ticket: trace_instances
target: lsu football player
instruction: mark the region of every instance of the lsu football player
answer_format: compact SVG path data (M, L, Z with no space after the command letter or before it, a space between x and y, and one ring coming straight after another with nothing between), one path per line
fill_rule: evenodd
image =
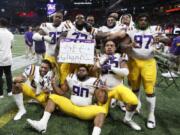
M38 41L45 41L46 49L45 58L43 58L49 60L52 64L53 67L55 67L58 74L59 76L59 66L56 61L55 52L56 46L58 39L61 34L63 17L63 13L59 11L60 12L56 12L53 16L53 21L52 23L48 22L42 23L40 27L40 30L36 33L33 35L33 40Z
M74 24L70 23L68 23L69 28L67 29L65 26L64 29L61 31L67 31L67 34L63 36L66 38L74 39L75 42L81 40L81 39L84 40L94 40L94 36L96 32L96 29L90 26L85 22L85 18L84 15L80 14L76 15L75 19ZM77 68L77 64L73 64L63 63L60 70L61 74L61 84L63 84L66 78L69 73L73 73ZM60 55L62 54L57 54ZM59 49L58 47L57 49ZM66 23L67 25L67 22ZM60 47L60 44L59 45Z
M137 17L135 24L135 28L127 30L127 33L126 33L122 31L112 34L108 35L108 39L115 39L120 38L118 39L126 38L124 37L131 39L128 41L132 41L129 45L125 45L126 47L126 51L129 57L128 66L129 70L129 74L128 78L133 91L134 92L138 95L139 95L141 81L145 90L146 95L146 99L149 104L149 112L147 122L147 127L152 129L156 127L155 115L154 114L156 102L155 90L154 87L156 80L156 72L157 74L156 62L154 58L154 48L153 44L158 42L162 42L165 43L169 42L168 38L162 34L162 33L159 26L150 26L150 19L148 15L143 13ZM139 111L141 105L140 101L137 108L137 111Z
M93 120L94 118L94 127L92 135L99 135L101 132L101 128L103 124L105 117L107 113L106 109L104 107L96 105L93 105L92 101L94 93L96 88L99 84L100 80L94 77L89 77L88 73L88 69L89 70L87 66L81 65L78 69L77 74L72 74L68 75L65 82L60 88L55 85L55 81L53 79L52 84L54 91L58 94L50 94L49 99L45 109L44 114L40 121L30 120L32 119L27 119L27 122L34 128L38 131L41 132L46 132L48 122L52 112L55 110L55 106L57 106L60 110L68 115L73 116L80 119L87 120ZM100 103L105 103L107 100L107 93L100 91L98 95L105 97L106 97L106 100L104 100ZM71 93L70 99L67 98L63 96L69 89Z
M53 89L51 85L51 78L53 77L53 73L51 70L52 67L50 62L47 60L43 60L40 66L31 65L29 66L25 69L23 74L14 78L13 81L13 96L15 101L18 108L19 109L17 114L15 115L14 120L19 120L26 112L23 101L23 94L32 98L38 101L39 103L44 104L45 104L47 99L48 93L50 93Z
M104 49L105 53L101 56L100 57L98 62L96 63L97 67L99 67L101 71L101 75L100 78L105 86L108 87L108 98L111 99L111 106L115 104L114 101L115 100L121 101L120 103L124 102L126 104L126 108L121 107L126 113L123 121L135 130L141 130L141 127L132 120L133 115L138 103L138 100L135 94L128 88L123 85L123 80L129 73L128 67L126 62L128 57L122 56L118 53L115 53L116 49L116 44L115 42L111 40L107 40L105 43L105 45Z
M102 26L97 30L100 32L116 32L125 28L125 25L118 25L115 18L112 16L108 16L106 21L106 25Z
M124 25L127 27L124 29L128 30L126 29L133 27L134 25L133 19L131 14L125 14L121 15L121 16L119 20L119 25Z

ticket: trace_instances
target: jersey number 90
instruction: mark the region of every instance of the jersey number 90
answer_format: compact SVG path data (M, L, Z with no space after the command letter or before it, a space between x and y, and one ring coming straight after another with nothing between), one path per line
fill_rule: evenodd
M79 96L82 97L88 97L89 93L89 89L80 87L78 86L73 86L73 95Z

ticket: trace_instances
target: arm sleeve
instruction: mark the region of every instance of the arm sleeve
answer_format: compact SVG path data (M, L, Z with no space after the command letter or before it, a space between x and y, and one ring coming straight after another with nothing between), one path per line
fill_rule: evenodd
M123 68L111 67L111 70L116 74L119 76L124 77L128 75L129 74L129 70L127 68Z
M42 41L43 40L43 36L38 33L34 33L32 39L36 41Z

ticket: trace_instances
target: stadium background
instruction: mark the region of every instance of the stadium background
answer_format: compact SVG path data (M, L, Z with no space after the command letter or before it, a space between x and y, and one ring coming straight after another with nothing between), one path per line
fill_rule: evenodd
M88 2L88 0L55 0L57 4L57 10L62 9L67 11L66 18L71 19L78 13L86 13L86 15L90 14L94 15L98 24L103 24L102 20L106 20L98 17L99 16L105 17L110 12L129 13L135 15L143 11L149 12L152 17L152 22L155 24L159 24L169 26L180 23L179 11L171 12L175 9L179 10L179 6L180 4L179 0L153 0L149 1L145 0L126 0L122 1L116 0L92 0L92 4L74 4L80 2ZM144 104L143 107L142 114L135 116L135 120L142 126L143 130L139 132L134 131L125 125L124 125L122 121L124 114L118 107L111 109L110 113L106 120L102 130L102 135L132 135L130 134L139 135L180 135L180 98L180 92L173 86L165 90L161 88L167 84L163 83L162 82L161 87L156 87L157 99L157 109L156 107L157 126L155 130L150 130L145 127L145 117L147 114L146 109ZM4 0L0 2L0 16L8 17L8 19L10 22L10 27L12 31L16 34L15 39L15 43L13 49L13 57L24 55L25 51L24 40L22 35L28 25L36 25L41 23L41 22L49 20L46 13L46 5L49 0L16 0L18 1L10 0ZM27 113L23 119L16 122L15 123L12 119L16 112L17 112L15 104L11 97L6 97L0 100L0 135L37 135L38 133L30 128L26 123L26 118L38 119L42 116L43 108L39 106L34 104L30 105L26 103ZM58 112L55 112L50 121L49 120L47 135L86 135L91 134L92 129L93 125L91 121L84 121L73 118L65 115ZM23 68L13 71L13 75L17 75L23 71ZM143 94L143 102L145 100ZM18 31L15 31L17 27ZM160 76L157 78L160 79Z

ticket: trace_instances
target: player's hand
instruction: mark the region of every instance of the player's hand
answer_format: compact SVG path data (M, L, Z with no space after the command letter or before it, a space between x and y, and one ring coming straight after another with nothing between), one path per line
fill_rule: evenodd
M54 85L56 84L56 77L54 75L51 79L51 84Z
M91 32L92 30L92 25L88 23L85 23L84 26L88 32Z
M115 59L114 55L109 55L108 58L108 60L113 61Z
M111 70L111 65L105 64L101 66L102 71L106 71Z
M157 37L154 37L154 43L158 43L160 41L160 37L159 36L155 36Z
M27 41L28 45L32 46L30 45L32 45L31 42Z
M132 46L132 48L142 48L134 42L133 42L129 44L131 45L129 46Z
M48 42L51 43L53 39L53 36L51 36L45 35L44 37L43 35L43 40Z
M100 85L99 89L106 90L108 90L108 86L106 85Z
M51 91L47 89L43 89L43 92L47 94L51 93L49 92Z

